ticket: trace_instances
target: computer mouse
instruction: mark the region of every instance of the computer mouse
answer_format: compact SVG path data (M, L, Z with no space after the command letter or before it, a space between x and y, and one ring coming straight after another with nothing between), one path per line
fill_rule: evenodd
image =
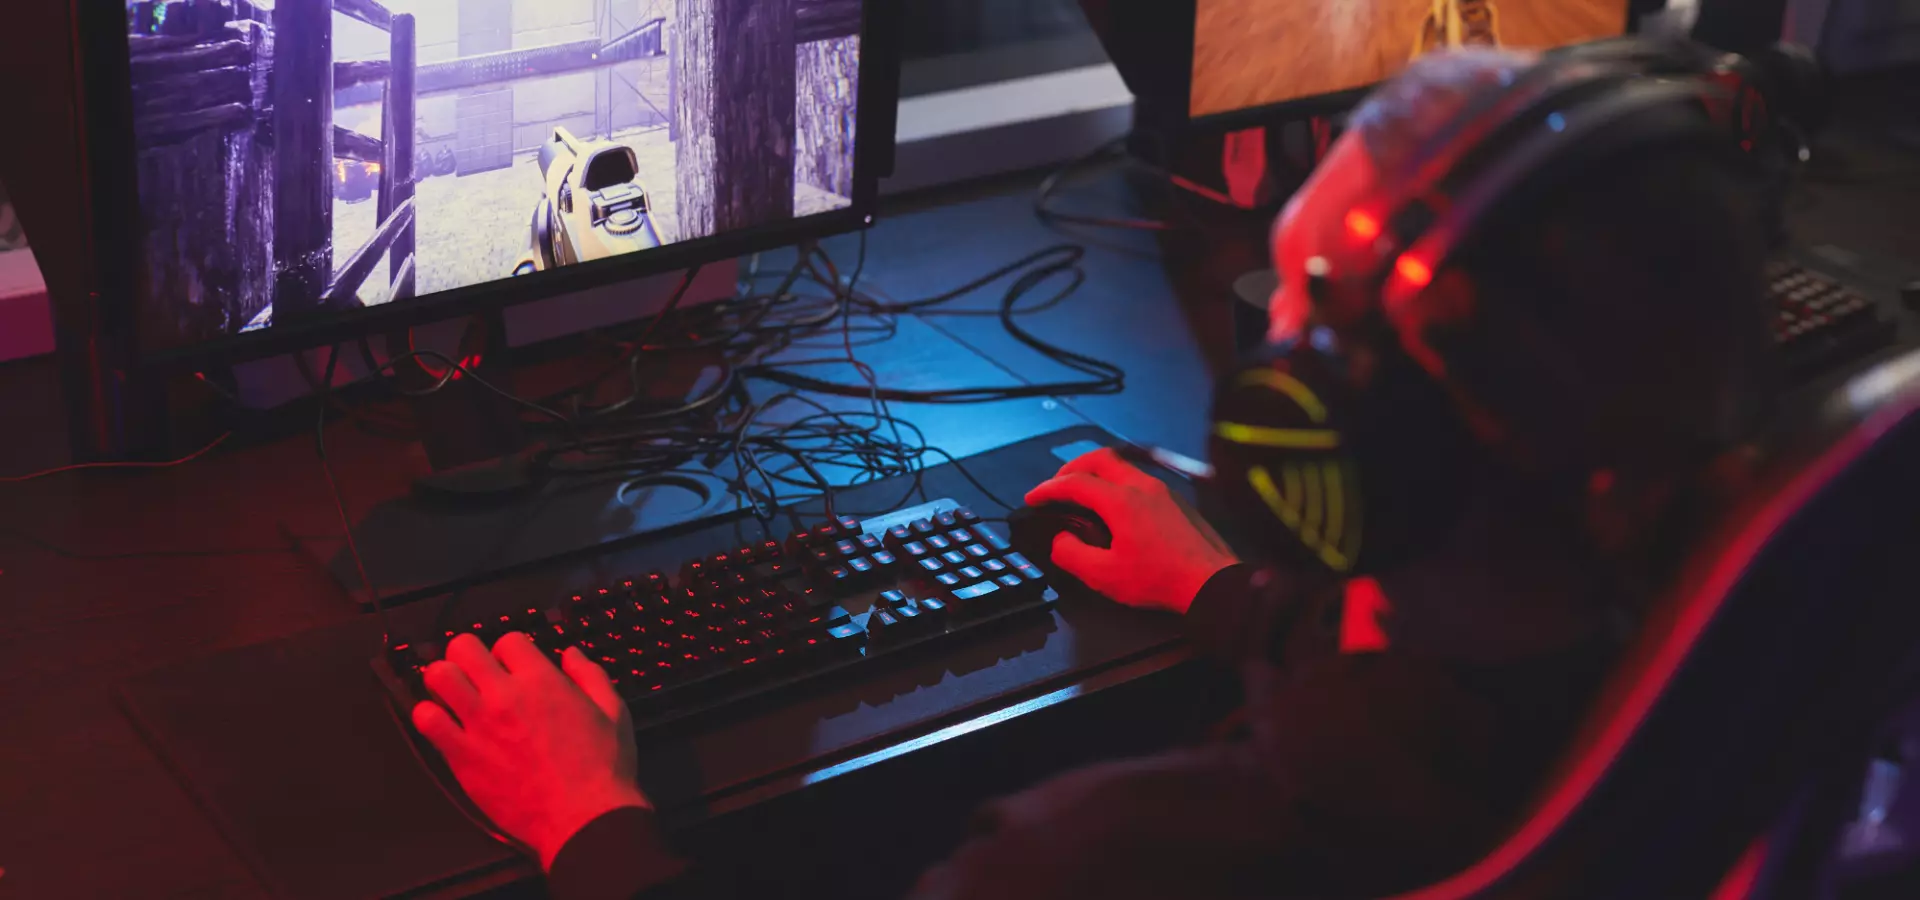
M1104 522L1090 509L1072 503L1051 503L1014 510L1008 517L1011 541L1015 548L1034 562L1045 572L1049 582L1063 597L1071 595L1091 595L1095 593L1076 578L1053 562L1052 554L1055 537L1062 532L1070 533L1090 546L1106 549L1112 546L1112 534Z

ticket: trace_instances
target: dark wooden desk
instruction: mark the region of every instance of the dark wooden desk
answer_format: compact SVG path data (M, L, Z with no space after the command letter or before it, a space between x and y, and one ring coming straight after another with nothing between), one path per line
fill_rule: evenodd
M114 706L108 688L128 676L173 663L348 621L356 616L333 579L292 550L289 535L331 534L338 529L308 438L298 436L240 449L162 474L97 473L0 488L0 791L0 897L260 897L264 893ZM1153 239L1142 235L1095 234L1087 267L1091 278L1073 301L1031 320L1030 327L1067 347L1124 363L1130 375L1127 393L1053 405L1038 399L983 408L897 408L927 427L930 439L963 456L1085 419L1123 436L1197 454L1202 447L1208 370L1197 335L1218 335L1228 311L1224 282L1179 302ZM870 282L899 298L934 292L1061 238L1033 221L1028 206L1033 181L1026 179L960 202L889 218L871 237ZM1805 194L1796 211L1797 237L1805 244L1850 247L1886 263L1862 273L1880 292L1920 273L1920 178L1894 182L1824 185ZM975 383L1001 377L1039 381L1058 376L1051 364L1006 338L990 318L937 320L945 359L969 361L962 372L924 372L915 347L863 350L886 378ZM0 472L17 472L62 462L60 414L51 366L43 361L0 367ZM419 450L336 425L328 438L356 518L407 487L398 460ZM1863 149L1864 167L1913 164L1912 158ZM958 305L988 310L997 295L986 293ZM834 242L836 257L851 259L851 244Z
M0 896L63 897L156 896L253 897L266 895L114 705L110 686L140 673L214 653L347 622L357 615L334 580L292 548L294 538L337 533L338 525L307 435L222 451L193 464L158 472L76 474L0 488L0 721L7 735L0 753ZM1125 236L1090 248L1087 284L1067 304L1026 321L1029 328L1072 349L1121 362L1130 372L1127 394L1067 402L1029 400L968 407L894 406L948 451L965 456L1088 420L1135 439L1198 454L1203 444L1206 372L1149 237ZM892 217L872 234L867 282L900 298L935 292L1061 239L1031 219L1031 179L962 202ZM1049 381L1068 374L1005 337L994 318L943 318L885 345L861 350L885 382L921 386ZM59 462L60 422L51 365L32 362L0 369L0 427L20 436L0 445L0 471L11 473ZM380 502L405 493L407 461L419 448L336 423L327 440L356 522ZM990 290L957 305L990 310L999 293ZM838 259L851 260L852 242L840 239L833 248Z

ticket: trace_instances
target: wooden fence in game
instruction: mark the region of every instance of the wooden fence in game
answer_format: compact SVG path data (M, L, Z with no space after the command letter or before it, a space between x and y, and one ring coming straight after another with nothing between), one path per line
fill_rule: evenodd
M149 214L143 248L145 289L167 301L142 305L140 328L171 343L192 343L323 311L356 308L384 258L388 300L416 295L418 110L421 97L671 56L668 120L677 152L682 239L773 222L792 215L795 178L840 197L851 193L853 93L862 0L675 0L675 28L658 18L608 38L517 49L419 65L415 19L370 0L136 0L127 6L140 204ZM334 209L346 174L377 165L377 227L364 245L335 249ZM335 61L332 37L341 15L382 29L391 39L388 59ZM334 111L345 100L382 103L381 135L367 135L334 125Z
M275 296L276 317L311 309L358 307L358 294L384 258L389 259L389 301L410 299L416 291L415 130L418 74L416 22L412 15L396 15L375 0L279 0L272 13L276 44L273 122L276 166L275 246L278 263ZM377 227L368 242L350 252L336 271L332 249L334 185L347 179L346 163L378 164ZM382 84L382 134L378 139L334 125L334 87L342 82ZM388 60L336 62L331 56L334 15L346 15L390 34L390 52Z

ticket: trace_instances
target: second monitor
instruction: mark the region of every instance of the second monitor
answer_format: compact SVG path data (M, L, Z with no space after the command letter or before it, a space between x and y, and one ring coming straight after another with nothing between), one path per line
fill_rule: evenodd
M1194 35L1189 114L1196 119L1253 110L1316 96L1340 93L1372 85L1394 75L1416 57L1437 49L1472 45L1543 49L1619 36L1627 30L1630 0L1290 0L1286 2L1253 2L1249 0L1195 0Z

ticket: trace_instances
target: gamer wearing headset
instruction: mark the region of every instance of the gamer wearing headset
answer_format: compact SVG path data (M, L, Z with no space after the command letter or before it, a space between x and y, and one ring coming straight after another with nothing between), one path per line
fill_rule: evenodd
M1071 501L1093 510L1113 532L1110 550L1059 537L1054 562L1118 603L1182 613L1196 644L1244 668L1246 723L1235 739L1075 771L983 809L975 836L919 881L917 898L1359 896L1413 887L1462 867L1497 841L1564 744L1651 585L1660 581L1681 530L1762 410L1769 391L1760 226L1723 133L1707 127L1697 83L1645 77L1647 48L1626 42L1541 64L1526 55L1484 50L1425 59L1372 96L1274 230L1274 257L1282 275L1268 356L1219 388L1213 456L1234 511L1266 539L1261 564L1241 563L1155 480L1106 451L1079 458L1028 496L1029 505ZM425 677L447 706L423 702L413 715L483 811L538 856L558 899L725 893L725 873L690 871L667 851L634 779L632 730L603 672L570 649L558 672L520 635L507 635L492 652L463 635Z

